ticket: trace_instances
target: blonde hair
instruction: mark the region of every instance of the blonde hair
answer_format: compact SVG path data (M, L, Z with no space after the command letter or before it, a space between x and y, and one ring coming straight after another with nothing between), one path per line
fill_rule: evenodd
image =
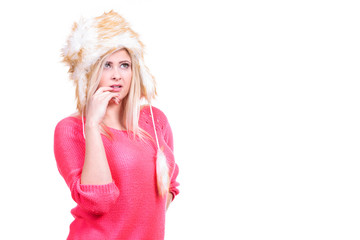
M121 106L121 110L120 115L122 116L121 121L121 125L126 127L129 136L136 138L137 136L141 139L148 138L153 139L146 131L139 127L138 121L139 121L141 102L141 97L145 97L143 87L141 83L140 71L140 67L136 57L135 58L132 52L125 48L122 48L109 51L103 56L92 66L87 74L87 82L86 103L82 108L79 100L76 108L82 116L86 111L86 106L91 98L97 90L100 83L103 68L105 64L108 57L114 53L120 50L125 49L129 55L131 59L132 78L129 91L126 97L122 101ZM100 128L101 132L111 140L113 136L112 133L107 126L103 123L101 123Z

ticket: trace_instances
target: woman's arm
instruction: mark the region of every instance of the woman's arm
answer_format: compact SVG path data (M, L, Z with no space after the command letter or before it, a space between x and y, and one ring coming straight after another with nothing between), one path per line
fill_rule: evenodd
M90 185L102 185L107 184L112 182L112 178L111 173L107 159L100 132L100 124L106 112L106 110L110 100L118 95L118 93L109 92L113 89L110 87L100 87L95 93L89 101L87 107L85 130L85 140L86 144L85 153L85 158L82 172L81 177L81 184Z
M85 156L85 146L86 144L82 132L82 126L79 126L79 122L73 118L68 117L60 121L55 128L54 139L54 152L58 169L60 173L66 182L71 192L71 195L75 202L83 209L89 212L90 214L101 215L109 211L119 196L119 191L114 182L108 184L98 185L87 185L81 184L81 176L84 164Z
M102 185L107 184L112 182L112 178L110 169L107 160L105 151L100 132L99 124L86 123L85 128L86 143L85 154L85 158L82 172L81 177L81 184L92 185Z

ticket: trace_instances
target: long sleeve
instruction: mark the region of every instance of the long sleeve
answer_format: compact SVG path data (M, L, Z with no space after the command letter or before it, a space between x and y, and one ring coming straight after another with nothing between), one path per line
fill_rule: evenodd
M62 176L70 189L73 200L82 208L92 214L101 215L109 211L119 196L119 191L114 182L103 185L85 185L81 184L80 179L85 156L85 141L83 138L81 125L79 125L75 118L69 117L59 122L55 128L54 141L54 152L59 172Z

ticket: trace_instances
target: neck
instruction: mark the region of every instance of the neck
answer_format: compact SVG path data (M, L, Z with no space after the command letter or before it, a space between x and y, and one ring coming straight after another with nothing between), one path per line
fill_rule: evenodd
M122 125L122 123L120 113L122 109L122 102L121 102L118 104L117 104L110 102L108 106L105 114L103 119L103 123L109 127L116 129L123 130L125 130L125 126Z

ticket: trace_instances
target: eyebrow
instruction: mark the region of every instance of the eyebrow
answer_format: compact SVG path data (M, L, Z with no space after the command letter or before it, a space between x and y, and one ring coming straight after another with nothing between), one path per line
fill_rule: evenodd
M120 63L118 64L125 63L131 63L131 61L127 60L123 60L117 63ZM109 60L104 63L113 63L113 61L109 61Z

